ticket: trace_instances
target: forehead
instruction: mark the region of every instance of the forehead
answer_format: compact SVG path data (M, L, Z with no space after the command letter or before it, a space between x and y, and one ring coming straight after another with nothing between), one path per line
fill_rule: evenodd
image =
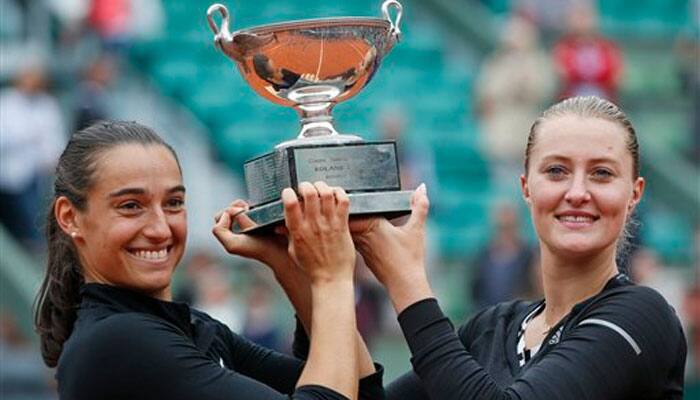
M627 134L624 128L616 123L605 119L594 117L583 117L575 115L566 115L549 118L540 125L532 151L533 158L538 157L559 156L571 158L611 158L619 160L625 157L631 157L627 148Z
M104 152L97 160L94 182L93 191L110 191L125 187L140 187L147 190L157 191L162 186L170 187L181 184L182 178L177 162L171 152L164 146L157 144L126 144L119 145Z

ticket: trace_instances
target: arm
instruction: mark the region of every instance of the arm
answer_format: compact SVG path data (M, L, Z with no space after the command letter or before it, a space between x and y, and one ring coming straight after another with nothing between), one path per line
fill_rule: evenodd
M59 371L61 397L80 399L161 399L184 400L196 399L209 400L225 400L233 398L240 400L278 400L289 399L288 394L283 394L262 383L224 367L201 351L175 327L159 319L141 314L125 313L112 316L95 323L96 327L89 336L83 336L76 356ZM323 388L317 385L308 385L296 389L291 395L292 399L306 400L347 399L344 396L328 388Z
M290 299L296 308L301 319L312 333L308 360L299 379L298 385L313 382L329 387L353 397L357 391L357 349L352 276L355 254L347 226L348 199L342 189L335 189L319 182L316 187L306 182L299 186L301 201L291 189L283 191L287 239L281 238L263 238L250 235L235 235L230 230L232 216L238 213L234 206L245 207L245 203L237 202L223 212L214 229L215 234L229 252L259 260L274 268L286 291L291 293ZM299 275L299 268L303 268L306 275ZM352 334L345 333L348 327L352 327ZM355 377L354 381L348 384L348 379Z
M360 366L359 395L359 400L381 400L387 398L383 386L383 378L384 370L382 365L373 363L362 337L357 333ZM310 345L309 338L298 316L297 320L292 347L293 355L297 358L303 360L307 360ZM369 363L373 372L363 372L369 368L363 365L368 363Z
M357 398L358 372L353 276L355 253L348 226L349 210L349 199L342 189L328 187L325 183L317 182L315 186L303 181L299 186L299 192L303 200L303 205L293 190L285 189L282 194L285 216L285 225L289 233L289 253L295 264L304 269L310 283L312 308L311 323L312 334L308 359L297 386L316 384L330 388L351 398Z
M236 218L238 223L244 228L254 223L242 211L248 210L248 205L242 200L237 200L221 213L213 230L214 234L228 252L234 254L258 260L271 268L278 282L285 292L296 312L298 319L296 340L303 337L307 343L304 347L304 351L294 355L304 360L308 357L308 335L311 330L312 301L310 284L308 279L296 266L287 253L288 241L285 235L289 232L285 229L278 229L276 235L258 236L233 233L230 228L232 219ZM365 343L360 334L356 332L359 362L359 383L361 399L379 399L383 398L382 380L383 370L378 370L373 361Z
M670 317L668 306L650 296L631 303L625 299L613 299L585 318L610 322L628 334L632 341L608 326L583 322L569 331L561 342L537 363L529 368L508 388L498 387L488 374L471 356L460 341L434 299L425 300L409 307L398 317L412 353L414 370L432 396L442 399L503 399L575 398L584 400L622 398L666 398L681 399L683 382L662 392L664 381L685 350L684 340L677 321Z

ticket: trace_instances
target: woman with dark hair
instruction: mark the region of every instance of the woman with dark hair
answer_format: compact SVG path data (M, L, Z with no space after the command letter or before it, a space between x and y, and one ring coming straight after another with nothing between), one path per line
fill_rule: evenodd
M442 312L427 281L424 263L424 224L429 205L424 185L415 200L414 212L405 226L395 227L383 219L369 219L361 226L353 225L355 244L368 265L387 289L412 354L413 370L388 386L387 398L400 400L423 399L504 399L563 399L594 400L617 399L682 399L686 344L680 323L673 310L661 296L652 289L635 285L619 271L615 259L619 245L625 241L625 227L642 197L645 181L640 175L638 143L634 129L624 113L611 103L596 97L578 97L563 101L551 107L532 125L525 153L525 168L520 180L523 197L529 209L539 242L544 299L535 302L517 301L502 303L479 312L455 332L452 325Z
M276 275L289 294L303 324L311 333L307 361L273 352L245 340L208 315L171 300L171 277L184 252L187 232L184 186L179 162L173 149L147 127L131 122L101 122L74 134L60 158L56 171L55 191L47 221L48 267L37 300L35 323L41 338L41 351L47 366L57 366L57 380L61 399L283 399L335 399L358 398L358 375L365 376L359 383L360 398L381 398L381 379L356 332L352 282L355 253L348 228L348 198L340 188L304 183L298 190L304 204L290 188L283 192L287 237L252 239L230 233L230 221L237 211L234 204L220 216L214 231L229 252L260 259L281 273Z

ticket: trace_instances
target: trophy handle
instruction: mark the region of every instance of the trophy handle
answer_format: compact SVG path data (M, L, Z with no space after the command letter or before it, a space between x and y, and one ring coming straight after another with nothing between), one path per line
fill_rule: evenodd
M232 36L229 30L229 25L231 18L227 8L221 4L217 3L210 6L207 11L207 20L210 28L215 35L214 39L217 46L223 49L221 45L221 40L232 41ZM218 11L222 18L221 27L217 26L214 16L217 11Z
M402 16L402 12L403 8L400 2L396 0L387 0L383 2L381 7L384 18L391 24L390 33L395 42L399 42L401 35L400 24ZM389 10L390 7L393 7L396 11L396 18L394 22L391 17Z

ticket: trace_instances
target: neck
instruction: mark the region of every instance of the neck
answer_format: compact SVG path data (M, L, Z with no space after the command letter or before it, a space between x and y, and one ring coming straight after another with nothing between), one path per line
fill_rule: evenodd
M558 255L550 252L543 243L541 248L543 287L546 305L544 312L545 323L550 326L554 325L570 312L576 304L600 292L608 280L618 273L615 257L614 246L592 256L573 259L569 256Z

